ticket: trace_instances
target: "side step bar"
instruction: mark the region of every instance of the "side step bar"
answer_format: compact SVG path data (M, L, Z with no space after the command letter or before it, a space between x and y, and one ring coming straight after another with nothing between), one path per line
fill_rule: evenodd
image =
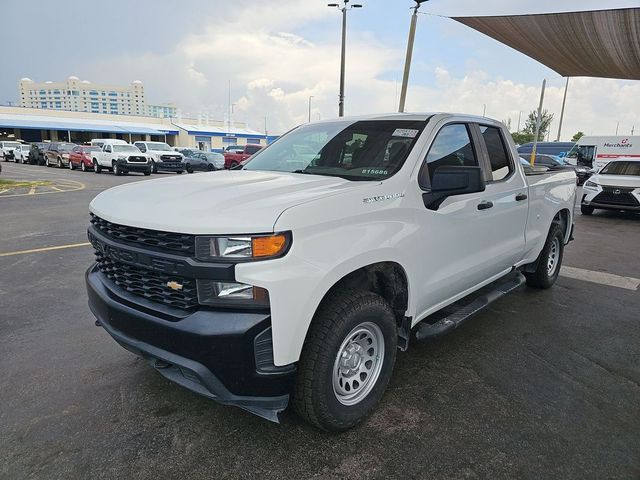
M431 324L424 322L418 324L415 335L417 341L433 339L444 335L455 329L461 325L467 320L500 298L524 284L526 279L518 270L514 275L508 275L507 280L503 280L492 289L482 294L469 304L451 313L447 316Z

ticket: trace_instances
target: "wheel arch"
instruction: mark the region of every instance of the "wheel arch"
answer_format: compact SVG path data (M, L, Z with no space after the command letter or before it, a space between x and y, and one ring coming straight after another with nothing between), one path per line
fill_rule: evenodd
M552 223L556 223L560 225L564 234L565 244L569 241L571 236L572 218L571 212L566 207L557 212L553 218Z

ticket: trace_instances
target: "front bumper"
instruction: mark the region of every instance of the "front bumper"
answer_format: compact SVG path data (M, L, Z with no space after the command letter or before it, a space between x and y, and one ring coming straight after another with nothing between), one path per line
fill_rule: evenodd
M158 171L181 172L185 171L185 163L181 162L180 163L174 162L170 162L156 161L155 164L156 168Z
M129 162L125 160L118 160L118 166L125 172L138 172L142 173L150 171L151 167L150 163L134 162Z
M265 338L265 333L270 327L270 317L268 313L212 310L204 307L193 312L185 312L181 318L173 317L174 310L128 293L112 285L94 265L85 273L90 308L100 325L119 343L128 350L144 358L165 377L186 388L223 404L237 406L272 421L278 421L277 414L287 407L295 369L291 366L266 373L258 373L256 365L256 341Z

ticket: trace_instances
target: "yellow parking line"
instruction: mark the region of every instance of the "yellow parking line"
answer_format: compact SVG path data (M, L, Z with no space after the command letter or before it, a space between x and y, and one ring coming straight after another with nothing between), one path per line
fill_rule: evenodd
M85 243L81 243L64 245L25 250L12 252L0 253L0 257L19 255L33 253L65 249L71 248L82 247L92 245L88 242Z

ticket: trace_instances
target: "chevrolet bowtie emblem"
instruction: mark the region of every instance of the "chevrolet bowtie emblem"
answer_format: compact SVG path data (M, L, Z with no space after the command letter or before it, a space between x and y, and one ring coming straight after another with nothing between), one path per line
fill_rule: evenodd
M169 288L173 290L177 290L178 291L183 289L183 285L175 281L170 281L165 285Z

